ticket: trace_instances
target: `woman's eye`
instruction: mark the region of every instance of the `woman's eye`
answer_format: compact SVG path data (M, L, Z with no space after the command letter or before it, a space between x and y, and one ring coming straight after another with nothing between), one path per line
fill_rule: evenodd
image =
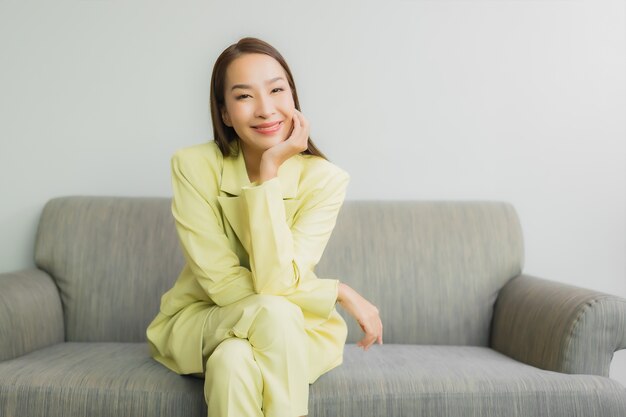
M242 94L235 97L235 99L240 100L242 100L249 97L253 97L249 94ZM281 87L277 87L273 89L272 88L272 93L277 93L280 91L285 91L285 89Z

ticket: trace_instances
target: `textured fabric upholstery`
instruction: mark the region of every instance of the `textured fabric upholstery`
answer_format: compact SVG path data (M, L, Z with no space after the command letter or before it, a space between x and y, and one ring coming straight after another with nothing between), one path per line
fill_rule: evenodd
M612 295L523 275L516 278L504 287L497 302L492 335L492 347L508 356L540 368L566 373L608 376L610 363L615 351L626 348L626 300Z
M539 416L562 417L580 416L591 417L626 416L626 403L623 399L624 389L620 384L607 378L584 375L575 376L540 370L513 360L488 348L464 346L441 346L384 344L365 353L354 345L347 345L344 364L330 373L322 375L310 388L309 415L317 417L358 416L532 417ZM180 417L207 416L202 390L203 379L174 374L150 359L144 343L68 343L43 349L17 359L0 363L0 416L52 417L79 416L99 417L120 416L165 416Z
M346 345L344 364L335 371L321 376L311 388L309 416L321 417L354 416L495 417L621 417L626 416L626 391L622 385L607 378L585 375L575 376L540 370L513 360L488 348L466 346L391 345L385 344L378 348L364 352L354 345Z
M317 271L319 277L342 279L379 307L384 326L384 343L364 352L353 344L363 336L358 324L339 307L350 329L343 364L310 385L309 410L310 417L336 416L521 417L624 417L626 413L626 388L604 376L614 350L625 347L624 299L521 275L524 249L520 224L512 205L499 202L473 202L346 201ZM43 209L36 241L35 258L38 269L0 275L0 417L205 416L207 409L203 395L203 379L174 374L150 357L144 330L159 309L160 296L172 285L184 264L172 218L170 198L73 196L53 199Z
M512 205L496 202L369 202L346 201L339 215L335 229L317 270L320 277L341 279L379 307L384 329L384 340L389 343L448 344L488 346L493 307L498 292L506 282L521 272L523 261L523 244L520 224ZM360 339L361 331L357 323L340 309L349 326L348 342L355 343Z
M21 271L0 274L0 361L14 358L43 347L64 341L62 311L58 292L51 277L43 271L36 269L29 269Z
M145 417L165 416L206 417L207 413L202 391L203 380L177 375L153 360L149 355L147 343L84 343L69 342L46 348L10 361L0 362L0 417L112 417L116 416Z
M35 258L37 266L54 277L58 286L63 304L67 341L109 341L132 342L145 341L145 329L158 311L161 296L173 283L183 267L184 261L179 245L170 208L171 198L135 198L78 196L52 199L43 209L36 241Z

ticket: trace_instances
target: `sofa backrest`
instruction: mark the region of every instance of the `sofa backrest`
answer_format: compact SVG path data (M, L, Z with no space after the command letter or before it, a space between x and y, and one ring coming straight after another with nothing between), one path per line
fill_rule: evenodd
M336 278L346 282L378 307L384 324L384 343L454 344L487 345L493 305L498 291L507 281L522 271L523 253L521 229L514 208L505 202L399 202L345 201L333 234L316 272L322 278ZM139 342L145 340L145 329L158 310L161 296L176 280L184 264L171 212L171 199L164 197L129 197L73 196L51 199L44 208L36 237L35 258L37 266L52 275L59 289L63 305L67 341L106 341ZM355 321L338 307L349 326L348 342L358 342L362 333Z
M145 341L145 329L158 311L161 296L174 282L184 265L171 212L171 199L162 197L130 197L72 196L52 199L44 206L36 238L35 265L51 274L59 289L64 311L66 341L92 341L138 342Z
M440 201L346 201L340 213L335 229L316 272L321 277L334 277L344 281L378 307L383 324L383 343L441 344L487 346L494 302L499 291L507 281L521 273L523 262L523 244L521 227L514 209L510 204L502 202ZM354 343L361 339L363 334L356 322L341 311L349 326L348 342Z

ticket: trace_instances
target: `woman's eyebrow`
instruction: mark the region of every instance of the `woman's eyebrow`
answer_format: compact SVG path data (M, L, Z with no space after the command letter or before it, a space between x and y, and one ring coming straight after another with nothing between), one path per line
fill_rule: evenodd
M237 88L245 89L249 89L253 88L249 85L245 84L234 84L236 85L232 86L231 91ZM270 84L276 81L280 80L284 80L284 78L282 77L276 77L266 81L266 84Z

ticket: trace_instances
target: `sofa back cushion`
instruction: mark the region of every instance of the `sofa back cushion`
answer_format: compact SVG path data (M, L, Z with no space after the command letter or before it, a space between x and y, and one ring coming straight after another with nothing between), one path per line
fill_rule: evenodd
M173 284L184 264L171 212L171 198L71 196L52 199L44 207L37 234L35 256L36 265L52 275L59 289L63 306L67 341L94 341L136 342L145 341L145 329L158 311L161 296Z
M498 202L408 201L400 202L346 201L339 215L335 229L316 272L321 277L336 278L345 282L378 307L383 324L383 343L445 344L487 346L494 302L499 291L508 280L521 273L523 261L523 245L521 228L515 210L510 204ZM354 343L362 338L363 333L357 323L338 307L349 326L348 341Z
M343 280L379 307L384 325L384 342L389 343L451 344L487 345L493 305L498 291L508 280L522 271L522 243L521 230L513 207L505 203L489 202L409 202L346 201L340 213L336 227L316 272L321 277ZM73 196L51 199L44 208L37 233L35 258L37 266L53 276L60 292L63 305L67 341L105 341L136 342L145 341L145 329L158 311L161 296L174 283L185 263L171 216L171 198ZM354 320L338 307L349 326L348 342L357 342L363 333Z

